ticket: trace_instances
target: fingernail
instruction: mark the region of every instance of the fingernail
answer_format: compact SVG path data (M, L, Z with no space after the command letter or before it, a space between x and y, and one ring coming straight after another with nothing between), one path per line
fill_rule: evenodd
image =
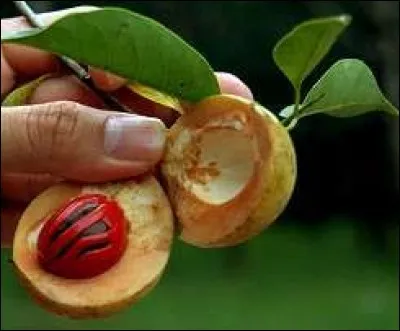
M154 161L159 158L164 147L166 130L165 125L158 119L134 115L128 116L112 116L107 119L105 126L105 139L104 144L105 152L111 157L121 160L149 162Z

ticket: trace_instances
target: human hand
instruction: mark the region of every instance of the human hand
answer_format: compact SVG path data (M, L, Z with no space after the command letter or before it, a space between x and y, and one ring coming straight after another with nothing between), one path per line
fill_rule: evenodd
M23 210L32 199L48 187L63 180L86 182L103 182L136 176L149 170L161 159L164 146L166 129L162 121L156 118L115 112L106 108L101 99L85 86L75 77L63 69L55 56L39 50L19 45L1 44L1 93L3 98L22 81L34 79L46 73L57 72L57 76L44 80L35 90L26 105L15 107L2 107L1 112L1 196L2 200L1 213L1 243L7 246L11 243L16 224ZM216 73L222 92L252 98L250 90L235 76L225 73ZM98 87L109 92L118 90L125 84L125 80L97 69L90 67L91 76ZM24 29L28 24L23 17L1 20L2 31ZM71 9L50 13L41 14L40 18L47 23L71 11L93 10L93 7L76 7Z

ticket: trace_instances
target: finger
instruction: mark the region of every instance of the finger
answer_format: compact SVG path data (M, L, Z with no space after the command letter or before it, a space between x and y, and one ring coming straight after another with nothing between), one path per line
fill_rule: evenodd
M69 75L67 76L49 78L43 81L35 90L29 100L29 104L37 104L48 103L61 100L70 101L74 101L95 108L104 108L105 106L100 97L98 96L75 76Z
M1 247L3 248L12 246L13 239L16 228L19 220L23 212L26 207L26 204L12 203L5 203L2 200L1 213Z
M18 173L4 173L1 177L2 198L12 201L27 202L31 201L31 200L43 191L53 185L64 180L60 177L56 177L52 175L48 174L40 174Z
M29 79L50 72L56 72L59 68L59 63L56 56L41 50L26 46L11 44L4 44L2 47L2 52L6 61L13 71L15 76L21 77L23 79Z
M243 97L248 99L253 100L253 96L252 93L248 87L237 77L229 73L219 72L216 75L220 86L221 92L227 94L231 94Z
M102 100L91 90L77 78L74 76L64 76L60 77L49 78L43 81L35 90L28 102L30 104L40 104L62 100L73 101L95 108L105 108L106 106ZM171 126L178 116L176 111L159 105L135 93L128 88L121 88L112 93L119 101L131 109L134 114L159 118L164 122L166 126Z
M1 51L2 55L1 68L1 75L2 95L10 91L16 80L10 79L16 76L26 78L39 76L45 73L56 71L60 68L56 56L35 48L9 43L2 43ZM64 10L48 13L38 14L40 20L46 25L72 12L85 12L98 9L97 7L87 6L80 6ZM24 30L31 27L24 17L15 17L17 18L1 19L1 26L2 34L17 31ZM8 66L12 71L12 75L5 75L3 71Z
M68 101L64 101L30 106L4 107L1 111L1 160L2 170L15 172L46 173L80 181L105 181L134 176L150 170L161 158L165 142L165 127L160 120L136 115L99 110Z
M3 52L3 48L1 46L1 94L2 96L9 92L11 90L15 83L16 79L15 74L13 70L6 60L5 60Z

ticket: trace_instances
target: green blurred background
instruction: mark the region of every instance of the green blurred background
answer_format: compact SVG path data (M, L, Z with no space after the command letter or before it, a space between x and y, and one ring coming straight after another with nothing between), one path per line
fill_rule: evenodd
M1 250L1 329L241 329L399 329L399 168L398 121L377 112L351 119L335 119L320 114L306 119L292 133L298 157L299 175L296 189L287 209L276 223L252 241L234 248L211 250L198 249L179 242L175 243L165 275L155 289L138 304L111 318L99 321L73 321L49 314L33 303L18 283L7 259L11 251ZM275 43L296 24L308 18L346 13L354 17L351 25L316 71L306 82L305 88L309 88L327 68L340 58L359 57L370 66L387 97L399 107L399 2L379 1L191 1L184 2L166 1L91 1L91 5L124 7L156 19L180 35L204 55L216 71L228 71L241 77L252 90L256 99L275 113L292 101L291 86L273 63L271 51ZM84 4L76 1L31 1L31 5L38 13ZM2 3L1 18L18 15L11 3Z

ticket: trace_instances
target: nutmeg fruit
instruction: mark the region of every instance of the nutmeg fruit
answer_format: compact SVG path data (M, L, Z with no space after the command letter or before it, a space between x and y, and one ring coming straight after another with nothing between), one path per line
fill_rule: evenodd
M219 247L237 245L257 235L277 218L285 208L293 192L297 174L295 149L288 132L273 113L255 102L231 95L217 95L207 98L187 109L171 128L164 158L161 164L161 170L166 190L180 228L180 237L183 241L199 247Z
M107 316L124 308L141 298L156 285L162 274L169 258L173 236L173 217L169 202L161 187L155 178L151 175L124 182L83 186L68 184L61 184L50 188L34 199L25 211L20 220L15 234L13 246L13 263L23 283L37 302L50 311L73 318L90 318ZM111 231L120 229L120 225L114 228L107 212L97 215L86 215L94 210L93 206L87 205L80 215L73 217L76 223L53 229L51 224L43 235L45 242L42 251L50 257L46 260L53 268L44 268L39 257L38 240L46 223L57 211L62 210L66 215L71 212L65 206L71 206L78 201L77 197L94 196L102 195L115 202L120 208L127 222L112 221L118 224L127 224L127 228L122 231L120 235L127 235L126 240L117 239L113 241L124 243L122 255L115 258L111 249L107 254L115 259L115 264L110 266L108 262L106 268L102 265L102 261L88 260L88 267L105 269L95 276L92 269L85 273L85 265L79 262L79 258L84 257L88 250L104 249L104 245L100 247L80 245L78 234L74 236L76 245L65 246L62 242L72 227L87 227L83 235L90 233L95 240L97 235L105 239L104 232L108 229L95 229L92 225L100 221L109 226ZM77 268L76 272L68 272L68 268L63 268L62 263L67 263ZM53 243L60 248L57 253L47 239L56 236ZM73 206L72 210L75 214L81 207ZM120 217L113 206L113 217ZM111 240L118 237L111 233ZM80 224L79 217L86 220ZM59 215L55 223L60 222ZM57 264L51 264L55 258ZM54 274L53 269L60 272ZM77 277L83 274L86 277Z

